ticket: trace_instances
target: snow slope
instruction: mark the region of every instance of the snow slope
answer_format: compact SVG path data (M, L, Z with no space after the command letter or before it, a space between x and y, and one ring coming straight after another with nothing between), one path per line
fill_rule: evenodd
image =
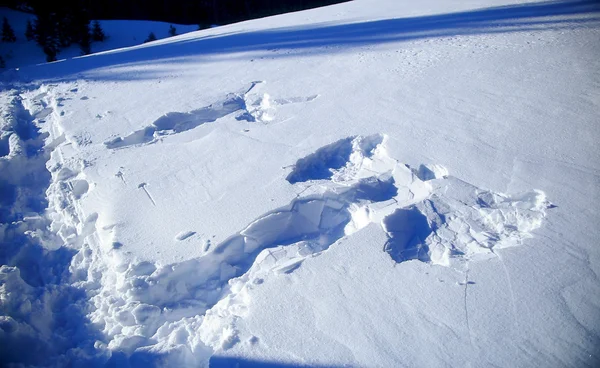
M99 22L107 38L104 42L93 42L91 47L92 53L94 53L137 45L143 43L152 31L159 40L168 37L169 23L150 21L140 21L104 20ZM6 43L0 42L0 53L6 61L6 68L15 68L35 64L40 64L46 62L46 57L41 48L33 41L27 41L25 35L27 21L35 22L35 15L0 7L0 18L7 17L17 39L16 43ZM78 45L74 45L68 48L61 50L57 57L58 60L80 57L81 51ZM199 28L195 25L180 25L174 24L178 34L194 31Z
M4 73L0 170L2 240L0 352L6 362L38 366L86 365L135 367L166 366L595 366L599 363L600 263L598 212L600 165L598 113L600 105L600 9L593 1L429 1L359 0L347 3L194 32L157 42Z

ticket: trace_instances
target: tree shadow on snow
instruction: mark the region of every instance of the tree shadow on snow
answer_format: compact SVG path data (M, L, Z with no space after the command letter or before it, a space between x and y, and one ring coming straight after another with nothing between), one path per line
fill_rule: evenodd
M209 368L274 368L278 367L285 368L296 368L307 367L328 368L341 367L336 365L324 365L304 364L288 362L258 360L248 359L239 357L217 356L211 356L209 364Z
M333 51L323 47L331 47L338 52L350 47L425 39L472 35L511 33L544 30L571 29L584 26L589 23L600 21L600 8L594 0L568 0L564 1L552 1L496 7L454 13L381 20L348 24L338 24L324 23L307 26L279 28L240 33L229 33L192 39L183 39L179 41L105 53L72 60L65 69L60 63L46 64L26 71L33 76L59 81L78 77L77 74L97 69L114 66L134 66L147 63L175 63L190 62L185 56L209 56L218 54L231 58L228 54L252 52L257 55L245 55L245 58L267 55L272 58L283 57L292 57ZM158 76L159 71L134 71L130 69L121 72L113 70L107 71L98 70L87 78L103 80L124 80L147 79ZM274 53L278 50L295 50L291 53Z

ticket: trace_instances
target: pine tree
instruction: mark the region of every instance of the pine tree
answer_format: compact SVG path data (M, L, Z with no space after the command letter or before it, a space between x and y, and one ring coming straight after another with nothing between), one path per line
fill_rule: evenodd
M57 60L56 55L57 57L58 51L58 46L55 44L50 44L43 47L43 50L46 55L46 61L48 62L52 62Z
M84 32L81 37L81 39L79 42L81 53L83 55L87 55L91 53L91 44L92 36L91 36L89 31L89 27L85 27L87 28L87 32Z
M35 31L33 26L31 20L28 20L27 23L25 35L28 42L35 39Z
M103 31L99 23L96 19L93 23L92 30L92 40L95 41L103 42L105 40L106 36Z
M32 26L36 41L44 51L47 57L47 61L54 61L61 48L67 47L75 43L80 45L82 53L89 53L91 44L89 24L90 22L88 9L85 2L80 0L69 0L53 2L45 0L35 1L33 6L37 18Z
M71 34L72 40L80 45L81 51L85 54L89 54L91 51L90 45L91 46L90 21L83 17L77 18L77 21L72 24L71 29Z
M149 32L151 33L149 34L147 39L143 42L145 43L157 40L157 39L154 33L153 32Z
M55 61L59 50L60 43L54 14L50 13L39 14L38 15L34 23L35 37L36 42L43 50L46 55L46 59L48 62Z
M177 34L176 28L172 25L170 25L168 33L170 37L174 36L178 35Z
M14 42L16 41L16 37L12 28L9 23L7 18L5 17L3 18L2 33L2 41L5 42Z

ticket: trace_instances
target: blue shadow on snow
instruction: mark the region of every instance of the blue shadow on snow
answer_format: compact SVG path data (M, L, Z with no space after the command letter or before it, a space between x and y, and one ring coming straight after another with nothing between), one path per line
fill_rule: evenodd
M454 13L390 19L348 24L323 23L296 27L287 27L240 33L228 33L178 41L110 52L71 60L67 69L58 62L25 69L34 77L59 81L82 77L77 74L96 69L120 65L134 65L148 63L178 63L187 62L185 57L219 55L247 52L252 52L272 58L283 57L295 57L313 53L339 51L348 47L427 39L472 35L524 32L538 30L583 28L588 23L600 21L600 5L594 0L568 0L564 1L552 1L496 7ZM154 78L156 72L112 70L108 72L97 71L92 77L101 80L129 80ZM273 53L277 50L294 50L294 53ZM245 55L249 59L256 56Z

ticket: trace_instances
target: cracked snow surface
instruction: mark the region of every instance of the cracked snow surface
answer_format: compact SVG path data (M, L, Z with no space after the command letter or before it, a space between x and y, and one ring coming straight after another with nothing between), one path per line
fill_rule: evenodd
M40 364L34 356L47 356L50 362L60 364L78 355L91 359L142 361L148 352L168 350L171 356L188 361L201 361L213 351L228 349L238 344L237 324L249 307L252 286L262 280L255 275L293 273L305 261L373 223L381 226L389 239L380 247L397 263L414 260L451 267L454 259L472 259L500 248L521 245L542 222L549 204L543 192L535 191L511 196L481 189L451 176L441 165L422 165L415 169L388 155L386 134L347 137L320 148L295 162L286 178L290 185L304 187L299 196L288 204L264 214L219 244L205 243L203 256L182 262L162 265L147 261L127 262L115 255L122 246L117 240L105 245L96 234L98 213L83 214L78 203L94 186L85 179L85 162L64 161L64 153L75 145L53 126L46 124L44 133L39 133L40 119L61 119L49 111L58 103L47 87L41 87L35 92L14 93L5 99L2 138L6 148L0 163L4 172L18 172L22 175L2 175L4 209L10 210L2 213L3 246L2 287L3 295L2 340L6 355L19 344L29 344L37 351L27 363ZM176 133L242 108L241 102L233 108L203 108L175 122L169 114L157 121L171 120L168 129ZM109 149L150 142L137 133L105 145ZM185 241L196 236L195 232L183 231L175 239ZM155 207L148 183L138 185ZM35 253L37 264L29 264L31 257L23 253ZM165 124L152 123L153 133ZM123 171L115 175L126 185ZM78 317L65 319L64 313L72 313ZM36 179L24 181L25 175ZM26 244L17 250L20 241Z

